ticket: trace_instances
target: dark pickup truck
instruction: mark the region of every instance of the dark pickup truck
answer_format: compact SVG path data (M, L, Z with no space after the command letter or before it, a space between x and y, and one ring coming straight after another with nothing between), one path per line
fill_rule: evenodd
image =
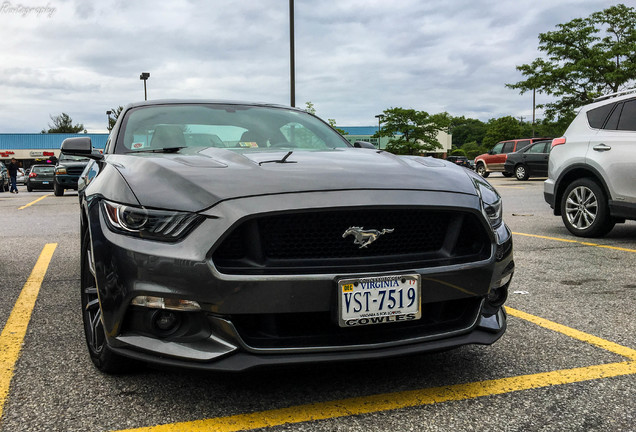
M54 185L54 192L55 196L63 196L65 189L71 189L78 190L78 180L81 174L88 163L90 159L83 157L67 155L62 154L55 168Z

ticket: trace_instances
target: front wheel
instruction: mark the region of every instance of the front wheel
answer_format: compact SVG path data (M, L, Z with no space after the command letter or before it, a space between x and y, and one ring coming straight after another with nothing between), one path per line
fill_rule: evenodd
M524 181L528 179L529 178L529 174L525 166L524 165L520 165L515 168L515 176L517 180Z
M489 172L486 170L485 165L480 163L480 164L477 165L476 170L477 172L481 177L486 178L489 176Z
M596 182L588 178L581 178L574 181L568 185L561 199L561 213L564 224L569 231L576 236L585 237L601 237L607 234L614 227L615 222L611 217L609 211L608 202L604 191Z
M54 195L57 196L62 196L64 193L64 188L61 187L58 183L54 183Z
M81 299L82 315L87 345L90 357L95 366L101 371L106 373L113 374L123 373L128 372L132 364L130 360L126 359L113 352L109 347L106 341L104 328L101 317L101 309L98 296L96 279L90 242L90 236L87 230L82 239L81 260Z

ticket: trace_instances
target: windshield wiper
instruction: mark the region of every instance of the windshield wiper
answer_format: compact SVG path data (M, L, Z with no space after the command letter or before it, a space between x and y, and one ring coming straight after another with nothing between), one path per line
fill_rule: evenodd
M186 146L178 146L176 147L169 147L154 149L144 149L127 152L130 154L131 153L149 152L156 153L175 153L181 150L182 149L186 148Z
M265 163L296 163L298 162L294 161L290 161L288 162L287 159L291 154L292 156L293 151L289 151L282 159L278 160L270 160L259 162L259 166L260 166Z

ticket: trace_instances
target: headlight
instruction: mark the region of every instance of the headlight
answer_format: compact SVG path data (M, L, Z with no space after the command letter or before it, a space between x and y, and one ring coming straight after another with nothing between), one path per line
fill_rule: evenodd
M67 171L65 167L57 167L55 171L56 174L67 174Z
M502 201L500 197L495 203L489 204L483 201L484 211L490 222L493 227L498 227L502 222Z
M497 228L502 222L503 208L501 196L497 192L492 185L476 174L469 175L473 182L478 195L479 195L482 207L482 211L490 223L493 228Z
M203 220L203 216L191 213L149 209L141 207L124 205L103 200L102 205L109 227L113 231L146 239L165 241L178 241L186 235Z

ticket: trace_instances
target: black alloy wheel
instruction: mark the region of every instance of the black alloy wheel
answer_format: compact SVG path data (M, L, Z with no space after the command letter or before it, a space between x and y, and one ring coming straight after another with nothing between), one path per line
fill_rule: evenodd
M528 179L529 177L529 173L525 166L526 165L518 165L515 169L515 175L517 179L518 180L523 181Z
M585 237L601 237L608 233L614 226L615 222L611 217L609 211L608 202L603 190L596 182L589 178L581 178L574 181L568 185L561 199L561 213L564 224L569 231L576 236Z
M99 370L106 373L114 374L127 372L130 368L132 362L116 354L109 348L105 337L105 333L101 317L101 309L99 301L96 279L92 256L92 251L90 243L90 236L87 230L82 239L81 260L81 298L82 314L85 334L88 350L92 361Z
M486 169L484 164L483 163L479 163L476 168L477 173L481 176L481 177L486 178L489 176L489 173Z

